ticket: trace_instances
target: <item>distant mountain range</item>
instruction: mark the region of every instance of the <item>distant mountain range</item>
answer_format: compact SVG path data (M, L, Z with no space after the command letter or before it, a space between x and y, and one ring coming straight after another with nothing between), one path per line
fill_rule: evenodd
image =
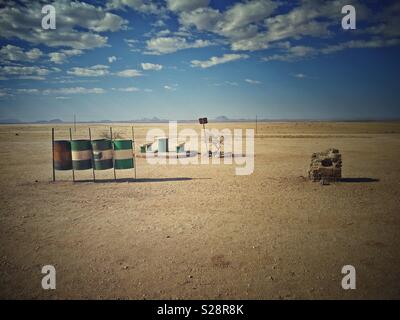
M45 124L56 123L54 124L65 123L60 119L44 120L40 120L32 122L25 122L18 119L10 118L8 119L0 119L0 124L15 124L32 123Z
M229 118L225 116L219 116L217 117L213 120L220 122L230 121L229 120Z
M118 121L110 120L106 119L98 121L86 121L82 122L78 121L77 123L165 123L169 121L168 119L161 119L157 117L145 118L147 117L135 120L122 120ZM26 122L16 119L10 118L12 119L0 119L0 124L16 124L27 123L48 124L52 124L71 123L72 121L65 122L61 119L41 120L34 121L30 122ZM247 119L230 119L225 116L219 116L214 119L209 119L210 121L217 122L240 121L251 121ZM197 122L197 120L178 120L178 122L186 122L188 123L193 122Z
M258 122L296 122L309 121L313 122L318 121L328 121L351 122L363 122L386 121L399 121L400 119L361 119L363 118L357 119L298 119L267 119L258 119ZM108 120L106 119L98 121L77 121L77 123L166 123L171 120L165 119L161 119L157 117L145 118L147 117L135 120ZM18 119L12 118L7 118L5 119L0 119L0 124L60 124L64 123L66 124L74 122L72 121L64 121L60 119L43 120L31 121L22 121ZM255 118L251 119L231 119L226 116L222 115L213 119L209 118L209 122L255 122ZM199 121L196 119L194 120L177 120L177 122L182 123L196 123Z
M53 123L58 124L62 123L64 122L60 119L54 119L50 120L39 120L34 123L47 124Z
M15 119L11 118L9 119L0 119L0 124L16 124L21 123L23 122L18 119Z

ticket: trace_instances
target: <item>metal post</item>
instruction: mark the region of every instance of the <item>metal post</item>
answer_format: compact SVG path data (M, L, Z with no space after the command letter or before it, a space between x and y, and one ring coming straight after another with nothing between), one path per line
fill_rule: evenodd
M76 115L74 112L74 131L76 134Z
M54 147L54 130L56 129L52 128L52 170L53 178L53 182L55 182L55 167L54 152L55 154Z
M134 132L134 125L132 125L132 140L133 144L134 160L134 171L135 181L136 179L136 165L137 167L136 158L136 144Z
M95 175L94 158L93 148L91 148L91 157L93 177L93 182L97 181L96 180ZM89 137L91 144L92 142L91 131L90 127L88 129L89 133Z
M72 130L73 129L69 128L70 136L70 143L72 143ZM74 169L72 166L72 172L73 182L75 182L75 178Z
M205 124L203 122L203 127L205 142L207 150L207 156L210 157L209 145L207 140L205 128Z
M115 159L113 155L112 162L113 160L113 165L114 179L116 182L116 176L115 163ZM110 133L111 139L112 149L114 152L113 138L112 127L110 127Z
M256 116L256 133L257 135L258 127L258 123L257 114Z

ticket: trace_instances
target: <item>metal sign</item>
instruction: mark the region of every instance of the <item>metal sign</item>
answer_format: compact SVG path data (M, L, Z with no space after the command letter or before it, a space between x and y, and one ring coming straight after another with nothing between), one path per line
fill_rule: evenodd
M206 118L199 118L199 123L202 124L207 124L208 123L208 119Z

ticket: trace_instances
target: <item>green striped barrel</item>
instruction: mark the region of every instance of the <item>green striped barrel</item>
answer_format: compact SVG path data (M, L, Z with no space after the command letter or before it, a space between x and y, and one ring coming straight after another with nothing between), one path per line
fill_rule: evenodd
M92 168L92 149L91 145L90 140L72 140L71 143L72 157L72 161L73 169L76 170L84 170Z
M57 170L70 170L72 169L72 165L71 146L70 141L64 140L57 140L59 141L54 141L54 168Z
M94 169L97 170L104 170L108 169L113 168L113 153L111 140L103 139L99 139L97 140L93 140L92 143L93 153L94 165Z
M134 167L133 152L132 141L130 140L116 140L112 143L114 143L114 163L115 169L130 169Z

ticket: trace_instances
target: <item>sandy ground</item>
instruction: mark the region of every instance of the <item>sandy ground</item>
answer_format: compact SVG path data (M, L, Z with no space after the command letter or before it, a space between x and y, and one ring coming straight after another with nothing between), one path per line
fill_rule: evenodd
M57 183L51 183L51 126L41 125L0 126L0 244L0 298L57 299L126 299L232 299L400 298L400 123L265 123L258 126L255 147L255 172L249 176L235 176L235 165L149 165L145 159L138 159L137 181L71 182L71 173L57 173ZM331 147L339 148L342 154L344 182L324 186L304 180L311 153ZM55 265L57 272L57 289L44 291L41 287L41 267L48 264ZM341 267L352 264L357 270L357 289L345 291L341 287ZM137 141L143 143L147 129L164 125L137 125L136 130ZM219 128L255 128L251 123L209 124ZM58 126L56 139L68 138L67 126ZM114 131L128 137L131 129L113 124ZM74 137L87 137L87 126L80 124ZM76 173L78 180L91 179L91 170ZM110 170L96 174L99 179L111 179L114 173ZM108 127L91 125L97 138ZM133 177L133 171L117 172L118 177ZM192 127L199 131L199 125L180 125L180 128Z

